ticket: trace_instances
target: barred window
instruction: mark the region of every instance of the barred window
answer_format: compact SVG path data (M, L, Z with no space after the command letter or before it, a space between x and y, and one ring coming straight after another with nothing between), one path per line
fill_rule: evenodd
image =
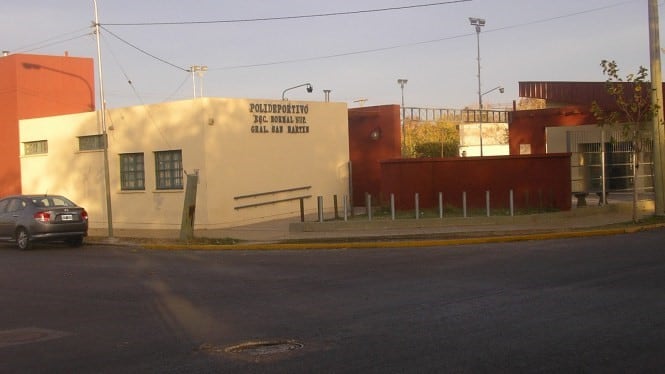
M163 189L183 189L183 177L182 154L181 150L173 150L171 151L163 151L155 152L156 187L158 190Z
M48 144L47 140L39 140L41 141L24 142L24 155L47 154L48 152Z
M129 153L127 154L120 154L120 168L121 190L145 190L145 184L144 153Z
M104 145L104 137L100 134L101 135L81 136L79 138L79 150L82 151L95 150L99 150L103 149Z

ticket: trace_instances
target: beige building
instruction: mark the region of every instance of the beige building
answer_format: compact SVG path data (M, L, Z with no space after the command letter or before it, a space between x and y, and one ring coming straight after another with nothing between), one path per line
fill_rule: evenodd
M299 216L301 197L307 214L316 212L318 195L331 202L334 194L341 198L348 193L349 179L348 168L349 158L348 117L346 103L210 98L198 99L109 110L106 117L113 224L117 228L162 229L180 229L187 174L199 173L195 229L212 229L230 227L279 218ZM77 114L20 121L22 186L24 193L45 193L66 195L89 211L91 227L106 227L103 138L97 112Z

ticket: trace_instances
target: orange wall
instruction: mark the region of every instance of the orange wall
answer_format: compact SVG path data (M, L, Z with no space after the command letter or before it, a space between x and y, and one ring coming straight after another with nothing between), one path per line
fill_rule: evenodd
M0 197L21 192L20 175L18 123L20 119L26 119L91 111L95 111L94 64L92 58L83 58L63 56L51 56L17 54L0 57Z

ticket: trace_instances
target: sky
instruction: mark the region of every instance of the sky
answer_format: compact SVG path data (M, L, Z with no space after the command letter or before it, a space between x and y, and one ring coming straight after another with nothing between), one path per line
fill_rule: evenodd
M477 34L468 17L484 18L486 22L479 35L481 91L485 105L509 105L518 98L518 82L523 81L604 81L600 63L603 59L616 60L624 76L643 66L649 68L648 0L499 0L441 1L431 0L177 0L98 0L104 89L107 107L112 108L186 99L203 92L203 96L280 100L285 89L307 83L314 87L311 94L303 87L287 91L285 95L289 100L324 101L324 90L330 90L330 101L345 102L351 107L402 103L402 91L396 80L408 79L403 91L405 107L454 108L478 106ZM94 21L94 4L92 0L23 0L2 2L0 6L0 50L16 53L45 54L97 58L97 45L92 29ZM207 66L207 71L200 77L189 72L192 66ZM664 20L663 3L659 3L660 20ZM506 88L504 93L493 89L500 86Z

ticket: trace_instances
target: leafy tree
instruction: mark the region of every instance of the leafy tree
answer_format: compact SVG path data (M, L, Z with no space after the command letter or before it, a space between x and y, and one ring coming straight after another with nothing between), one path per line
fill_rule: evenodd
M619 77L619 67L615 61L603 60L600 64L603 70L603 74L607 76L606 85L606 91L615 101L616 109L608 110L601 108L599 104L594 101L591 109L594 116L600 126L619 126L624 137L630 142L634 161L633 176L633 209L632 216L633 222L637 222L637 202L638 198L636 182L638 175L639 163L643 150L643 145L651 141L650 124L656 109L651 102L651 93L646 80L648 76L648 70L640 65L637 73L629 74L624 78Z
M442 157L454 157L458 156L459 144L459 132L456 123L443 121L433 122L408 121L406 125L406 149L405 153L406 157L419 158Z

